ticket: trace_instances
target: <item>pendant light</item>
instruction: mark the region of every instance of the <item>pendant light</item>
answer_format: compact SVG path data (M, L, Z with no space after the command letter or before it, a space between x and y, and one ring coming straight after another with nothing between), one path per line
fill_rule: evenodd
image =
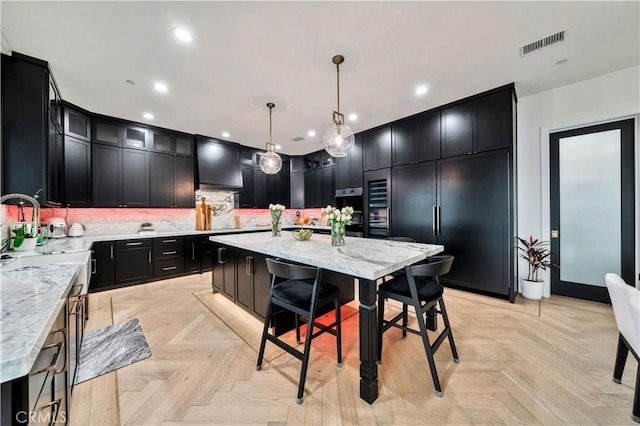
M339 65L345 61L343 55L337 55L333 57L332 62L336 65L337 73L337 110L333 112L333 125L324 133L323 140L324 149L333 157L342 157L346 156L353 146L355 138L353 132L348 126L344 124L344 115L340 113L340 104Z
M262 171L266 174L277 174L281 170L282 166L282 160L278 153L275 150L275 146L272 142L272 109L276 105L270 102L265 105L269 108L270 121L270 125L269 142L266 143L266 152L260 156L260 167Z

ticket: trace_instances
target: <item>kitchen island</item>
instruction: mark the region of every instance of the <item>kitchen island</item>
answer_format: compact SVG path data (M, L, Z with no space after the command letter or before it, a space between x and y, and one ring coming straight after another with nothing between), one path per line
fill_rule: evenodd
M333 271L358 279L359 285L360 385L360 398L371 404L378 398L377 349L377 331L376 280L426 258L442 252L444 247L440 245L423 244L351 237L345 237L346 245L338 247L332 246L328 235L314 235L309 241L296 241L290 233L283 232L281 237L272 237L271 232L262 233L210 236L212 242Z

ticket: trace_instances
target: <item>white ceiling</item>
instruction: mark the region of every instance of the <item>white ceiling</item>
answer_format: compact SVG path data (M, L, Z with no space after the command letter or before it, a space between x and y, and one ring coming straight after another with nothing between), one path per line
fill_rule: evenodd
M187 2L39 2L3 0L0 4L1 31L12 50L49 61L64 99L93 112L144 122L143 111L154 113L153 125L220 138L222 130L230 132L229 140L264 149L270 125L266 102L273 101L273 142L282 145L282 151L289 154L308 153L322 148L321 135L330 125L336 102L336 75L331 56L343 53L346 62L341 66L341 113L358 113L359 121L347 123L357 132L515 81L518 98L640 64L640 1L616 2ZM561 30L566 30L565 41L521 59L518 47ZM180 26L192 31L193 41L186 45L173 37L171 29ZM169 93L159 94L151 88L155 81L167 82ZM421 83L429 86L428 94L419 98L413 91ZM316 130L316 138L306 136L309 129ZM556 61L567 58L567 64L557 67ZM133 86L126 83L127 78L137 83ZM292 142L298 136L306 139Z

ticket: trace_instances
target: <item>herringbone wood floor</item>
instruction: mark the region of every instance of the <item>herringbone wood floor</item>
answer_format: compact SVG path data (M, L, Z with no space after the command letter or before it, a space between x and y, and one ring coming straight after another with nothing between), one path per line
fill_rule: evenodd
M286 353L263 364L262 372L255 371L257 352L192 294L210 289L211 273L205 273L91 295L90 329L110 324L112 308L114 323L138 317L153 353L152 357L80 385L74 391L71 414L72 424L181 424L291 424L364 425L409 424L572 424L634 424L630 419L636 363L630 356L621 386L611 381L618 333L610 307L563 298L545 299L540 305L521 300L516 304L447 289L445 297L461 362L454 365L446 342L435 356L445 397L436 398L419 336L409 335L407 342L400 339L400 330L391 330L384 335L384 363L379 367L380 398L371 406L358 398L358 315L343 321L343 369L335 367L335 339L328 334L314 340L303 405L295 404L300 362ZM262 327L260 322L237 313L245 328Z

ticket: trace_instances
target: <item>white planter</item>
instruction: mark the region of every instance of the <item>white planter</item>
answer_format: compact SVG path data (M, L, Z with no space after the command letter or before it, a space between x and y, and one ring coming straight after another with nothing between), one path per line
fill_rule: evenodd
M11 239L11 245L14 251L32 251L36 248L37 242L37 238L25 238L23 242L20 246L21 247L14 247L13 245L14 239Z
M528 299L535 300L541 300L542 298L544 287L544 281L530 281L526 279L522 278L521 281L521 292L522 296Z

